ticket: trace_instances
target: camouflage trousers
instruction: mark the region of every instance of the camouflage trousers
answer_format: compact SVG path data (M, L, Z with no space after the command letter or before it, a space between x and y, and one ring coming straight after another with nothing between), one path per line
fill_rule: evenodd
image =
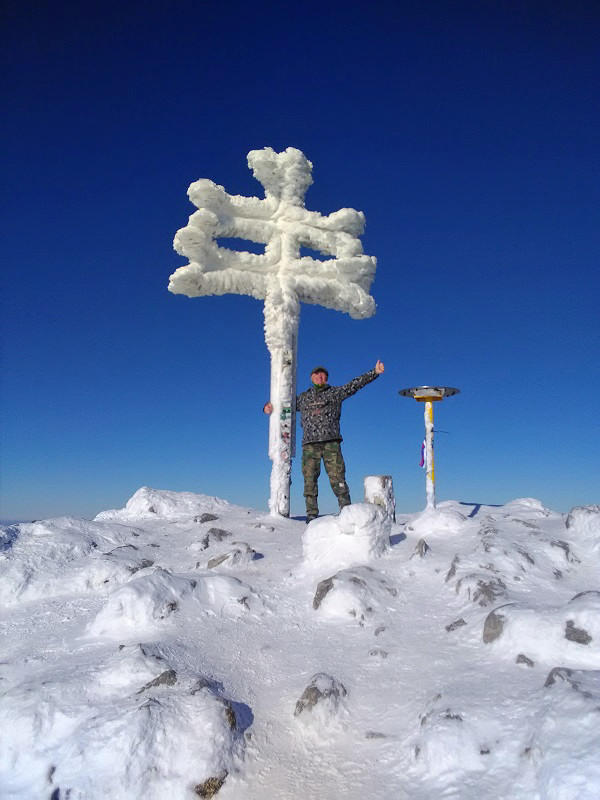
M317 497L318 493L318 480L321 469L321 459L324 463L326 471L330 481L331 487L338 500L340 509L351 503L348 487L345 480L345 465L339 441L322 442L305 444L302 451L302 471L304 478L304 492L307 516L316 517L318 513Z

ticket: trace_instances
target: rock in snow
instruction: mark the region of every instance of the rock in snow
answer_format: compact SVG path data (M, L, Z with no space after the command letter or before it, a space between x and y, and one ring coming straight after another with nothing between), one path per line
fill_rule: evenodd
M346 708L347 691L343 684L326 673L318 673L313 677L296 704L294 713L296 717L302 716L302 720L314 727L319 726L328 727Z
M546 664L558 662L568 667L591 667L600 666L600 591L589 591L578 594L562 606L538 608L516 603L509 603L491 612L485 620L483 631L483 641L487 643L496 642L506 656L513 658L520 652L526 651L529 655Z
M595 800L600 794L600 655L599 506L577 507L564 516L527 497L502 506L471 506L450 502L416 515L398 514L396 524L378 506L361 502L310 523L272 517L213 497L140 488L123 509L101 513L92 521L64 517L0 529L0 577L3 601L0 676L0 782L5 800L159 800L218 796L220 800L345 797L349 800L454 797L458 800Z

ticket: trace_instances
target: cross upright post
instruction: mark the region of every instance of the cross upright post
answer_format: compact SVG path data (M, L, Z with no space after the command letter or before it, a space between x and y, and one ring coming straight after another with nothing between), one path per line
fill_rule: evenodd
M303 198L312 181L312 165L300 150L289 148L280 153L265 147L248 153L248 164L265 191L265 199L228 195L222 187L205 178L190 185L187 196L199 209L190 216L188 224L175 234L174 249L190 261L170 275L169 291L191 297L230 293L245 294L264 300L264 321L265 339L271 358L271 403L273 407L269 428L269 455L273 463L270 482L270 510L273 515L289 516L291 463L295 446L295 410L298 334L300 302L311 303L346 312L356 319L372 316L376 308L369 289L375 273L377 259L363 254L359 237L364 229L364 214L346 207L328 215L306 210ZM220 237L235 237L265 244L264 255L223 248L214 240ZM309 247L328 257L322 260L300 255L301 246Z

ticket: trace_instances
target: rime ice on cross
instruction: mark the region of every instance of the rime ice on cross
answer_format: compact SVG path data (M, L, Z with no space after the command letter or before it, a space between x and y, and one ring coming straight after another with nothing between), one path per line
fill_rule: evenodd
M231 293L248 295L264 300L265 338L271 357L271 402L273 406L269 435L269 455L273 462L269 505L271 513L289 517L290 475L295 433L296 359L300 301L346 312L357 319L373 316L376 306L368 291L375 273L377 259L363 254L359 237L364 229L364 214L347 207L325 216L304 208L304 196L312 181L312 165L301 151L291 147L278 154L270 147L248 153L248 164L265 191L265 199L228 195L223 187L205 179L192 183L188 191L189 200L200 209L191 215L187 226L178 231L174 240L174 249L190 261L170 275L169 291L191 297ZM265 244L265 253L260 255L220 247L215 240L219 237L235 237ZM329 257L323 260L300 255L302 245Z

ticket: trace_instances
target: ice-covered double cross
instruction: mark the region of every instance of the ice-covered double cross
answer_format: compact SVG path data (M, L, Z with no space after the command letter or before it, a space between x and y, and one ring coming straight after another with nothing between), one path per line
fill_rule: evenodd
M269 507L272 513L288 517L291 461L294 452L297 336L301 301L347 312L356 320L372 316L376 308L369 291L376 270L376 258L363 254L359 237L364 229L364 214L346 207L328 215L306 210L303 198L312 181L312 165L301 151L291 147L278 154L270 147L248 153L248 165L265 190L265 199L228 195L223 187L205 179L192 183L187 194L198 210L191 215L187 226L178 231L174 240L174 249L190 261L170 275L169 291L191 297L231 293L248 295L264 300L265 338L271 357L271 402L273 406L269 437L269 455L273 462ZM263 255L221 247L217 239L232 237L266 245ZM321 260L300 253L303 246L327 256Z

